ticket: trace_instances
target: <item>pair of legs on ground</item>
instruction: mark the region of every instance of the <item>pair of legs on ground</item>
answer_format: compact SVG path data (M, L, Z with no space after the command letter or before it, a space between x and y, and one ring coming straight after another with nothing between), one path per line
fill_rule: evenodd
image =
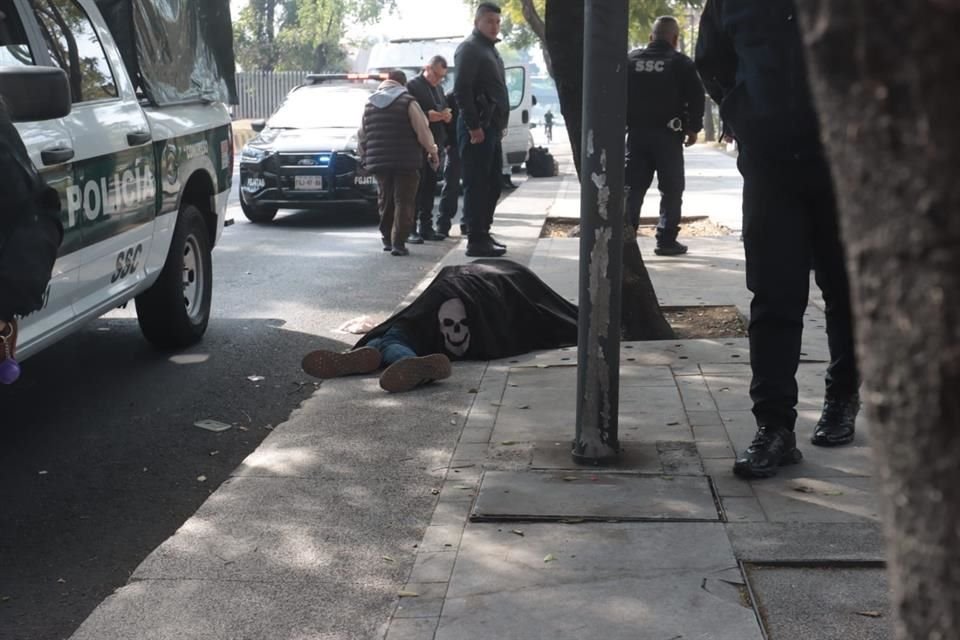
M372 373L385 366L379 380L381 388L392 393L408 391L437 380L448 378L451 374L451 364L447 356L438 353L418 357L401 330L392 326L384 335L373 339L365 346L343 353L326 350L316 350L303 358L302 367L305 372L315 377L326 379L351 375Z
M466 254L473 257L498 257L505 254L507 247L495 241L490 232L496 207L502 192L502 168L503 164L501 140L503 133L494 126L484 127L484 141L476 144L470 143L470 134L462 117L458 121L458 143L463 181L463 223L466 229L468 240Z
M827 163L820 153L786 159L755 156L743 148L737 161L744 178L743 205L747 287L753 294L749 332L752 379L750 391L759 430L752 444L737 460L733 471L742 477L767 477L775 474L780 466L799 462L802 456L796 445L794 427L797 416L798 388L796 376L800 358L804 314L808 303L811 267L824 299L830 360L826 376L826 396L823 413L810 441L817 446L837 446L852 442L859 402L850 295L838 225L835 197Z
M420 244L424 241L438 241L446 238L446 234L439 234L433 225L433 210L436 188L443 170L445 153L441 151L439 168L434 170L425 156L420 172L420 179L416 197L416 229L411 232L407 242L414 244Z
M664 128L646 129L631 128L628 135L625 174L626 191L625 212L627 218L634 230L638 228L643 201L656 173L661 196L660 217L656 233L657 246L654 252L658 255L672 256L685 254L688 248L677 241L681 220L682 196L685 186L683 143L683 134Z
M393 256L404 256L409 254L406 243L414 225L417 192L421 178L416 170L409 172L395 172L374 174L379 187L378 204L380 219L380 231L384 251L390 251Z

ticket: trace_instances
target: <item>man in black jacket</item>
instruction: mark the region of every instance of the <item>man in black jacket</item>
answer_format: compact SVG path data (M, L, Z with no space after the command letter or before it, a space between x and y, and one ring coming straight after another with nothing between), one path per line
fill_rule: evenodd
M485 1L479 5L476 14L474 31L458 48L455 55L455 66L457 73L454 91L461 113L458 119L458 139L464 183L464 204L463 217L468 233L467 256L497 257L504 254L507 247L497 242L489 235L494 213L501 191L502 153L501 140L508 126L510 108L503 61L496 49L500 29L501 11L497 5Z
M427 117L435 141L440 151L440 162L442 166L447 133L446 125L452 120L452 112L447 103L446 98L440 86L447 74L447 61L440 55L433 57L425 67L423 72L407 83L407 89L416 100ZM424 161L420 171L420 181L416 198L418 228L407 241L416 245L424 240L431 241L444 239L434 231L433 220L433 208L435 191L439 178L439 170L432 167L424 154Z
M848 282L838 228L835 197L829 169L820 141L818 121L806 77L801 38L792 0L708 0L702 18L696 58L698 68L711 97L721 105L721 115L740 146L738 165L744 179L743 204L747 286L753 294L749 332L753 377L750 392L759 429L752 443L736 461L733 472L745 478L774 476L780 466L801 461L794 432L798 389L795 377L799 365L804 314L809 298L809 273L812 266L824 299L830 359L826 377L826 396L823 412L812 437L813 445L834 446L852 442L859 401Z
M655 20L649 46L630 52L628 59L628 137L625 173L627 189L626 207L628 219L635 229L638 225L643 201L656 172L661 195L660 218L656 235L656 254L673 256L687 253L687 247L677 241L681 216L682 195L685 187L683 145L693 146L702 127L705 101L704 90L692 60L677 50L680 28L676 18L664 16Z

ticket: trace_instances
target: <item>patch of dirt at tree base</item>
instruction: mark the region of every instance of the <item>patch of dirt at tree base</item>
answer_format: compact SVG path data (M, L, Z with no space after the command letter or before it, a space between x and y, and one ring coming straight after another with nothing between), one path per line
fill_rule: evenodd
M674 330L678 339L742 338L747 336L747 329L746 322L735 306L687 306L683 307L662 307L665 318Z
M714 237L730 235L734 233L728 228L717 224L706 218L697 218L681 224L679 237ZM580 226L578 222L564 219L547 219L541 232L540 238L573 238L580 237ZM656 225L641 225L638 229L638 236L645 237L654 237L656 233Z

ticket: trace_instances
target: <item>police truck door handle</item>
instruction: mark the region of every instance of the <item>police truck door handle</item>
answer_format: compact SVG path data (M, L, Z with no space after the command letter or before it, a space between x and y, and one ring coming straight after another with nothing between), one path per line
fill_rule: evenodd
M140 130L127 133L127 139L129 146L133 147L145 144L151 141L152 137L151 132Z
M73 158L75 154L74 149L69 147L52 147L41 150L41 159L44 165L53 165L67 162Z

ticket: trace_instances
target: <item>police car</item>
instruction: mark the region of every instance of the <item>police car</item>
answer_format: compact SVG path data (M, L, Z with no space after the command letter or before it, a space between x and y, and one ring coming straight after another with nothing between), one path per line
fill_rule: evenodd
M18 358L24 359L71 333L88 321L134 298L141 331L152 342L165 348L184 347L201 339L209 321L212 289L211 251L222 233L232 174L233 154L230 116L220 97L226 86L219 63L232 68L232 49L225 59L227 42L213 47L201 38L209 29L211 3L201 8L185 3L176 20L134 21L134 11L162 14L170 0L114 1L108 23L93 0L47 0L43 3L0 0L0 94L20 116L16 125L33 162L61 198L61 216L65 233L42 309L20 320ZM160 49L146 52L140 45L151 38L172 43L188 42L197 59ZM64 108L51 117L58 96L62 97ZM136 81L127 72L136 68ZM173 70L168 59L179 60Z
M280 208L308 208L331 202L360 205L370 212L375 211L378 191L374 177L362 171L357 150L358 134L367 100L386 76L378 74L314 74L307 77L307 82L291 91L277 110L267 121L254 121L251 126L259 134L243 148L240 157L240 199L243 212L251 222L264 223L272 221Z

